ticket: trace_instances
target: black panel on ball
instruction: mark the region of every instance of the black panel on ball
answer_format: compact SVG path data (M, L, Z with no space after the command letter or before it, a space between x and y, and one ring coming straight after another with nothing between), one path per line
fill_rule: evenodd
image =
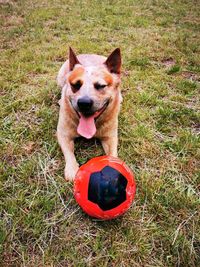
M104 211L112 209L116 207L122 203L126 200L126 193L127 179L119 172L115 169L109 166L105 166L100 172L95 172L91 174L89 182L88 193L88 199L93 202L97 204Z

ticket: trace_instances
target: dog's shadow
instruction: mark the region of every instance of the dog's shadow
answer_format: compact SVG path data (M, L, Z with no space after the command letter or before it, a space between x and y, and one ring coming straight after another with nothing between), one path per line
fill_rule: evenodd
M94 138L87 140L86 139L82 137L79 137L75 139L75 155L77 160L80 165L85 164L86 162L94 157L100 156L104 154L105 154L100 141L98 139Z

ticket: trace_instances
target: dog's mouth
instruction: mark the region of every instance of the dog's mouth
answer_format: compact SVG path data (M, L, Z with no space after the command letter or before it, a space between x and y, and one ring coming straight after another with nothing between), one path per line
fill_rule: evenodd
M76 111L79 117L79 122L78 126L77 131L80 135L88 139L92 138L95 135L96 131L96 127L95 122L102 114L106 109L108 107L109 103L110 100L107 100L104 105L100 109L95 112L91 114L92 113L81 113Z
M95 120L104 112L107 107L109 103L109 100L107 100L103 106L98 110L94 112L80 112L76 111L77 115L78 113L79 119L82 115L83 116L86 118L93 116L95 119Z

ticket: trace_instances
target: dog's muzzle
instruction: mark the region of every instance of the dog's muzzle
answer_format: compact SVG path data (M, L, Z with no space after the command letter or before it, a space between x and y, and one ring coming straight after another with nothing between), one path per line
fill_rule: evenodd
M77 104L77 108L74 107L71 101L70 101L72 106L76 112L79 116L79 118L81 114L82 115L85 117L95 116L95 119L99 117L105 110L109 104L110 103L110 99L107 99L104 103L102 107L97 110L94 109L94 101L92 99L88 98L82 98L78 100Z
M78 99L77 103L78 109L79 112L83 114L90 114L94 113L92 111L94 102L91 98L87 97L83 97L79 99Z

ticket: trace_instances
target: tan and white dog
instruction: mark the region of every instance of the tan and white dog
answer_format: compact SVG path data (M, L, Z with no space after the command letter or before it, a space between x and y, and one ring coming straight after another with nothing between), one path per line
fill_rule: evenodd
M62 89L62 94L60 102L60 106L59 119L57 129L57 137L66 161L65 174L65 179L69 180L73 180L79 167L74 154L74 139L77 137L82 136L88 139L95 137L100 139L105 152L108 155L117 156L118 132L118 117L120 106L122 99L119 87L120 82L121 62L121 58L120 49L118 48L113 51L108 58L99 55L89 54L83 54L76 56L71 47L69 50L69 59L62 66L57 77L57 83Z

